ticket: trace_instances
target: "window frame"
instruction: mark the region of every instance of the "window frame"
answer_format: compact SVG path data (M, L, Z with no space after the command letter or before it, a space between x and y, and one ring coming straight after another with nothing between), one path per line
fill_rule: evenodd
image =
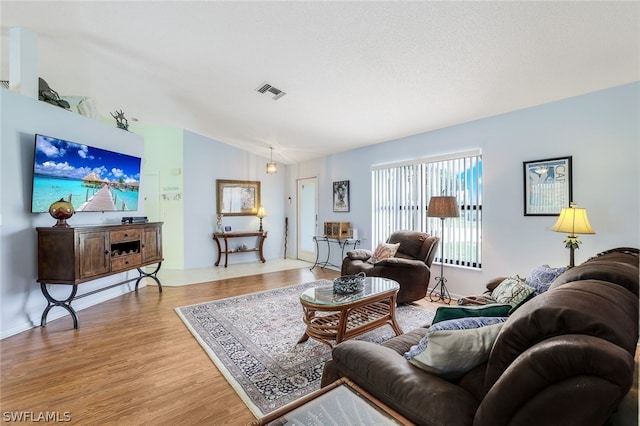
M482 154L479 149L400 162L375 165L371 167L372 209L372 241L385 241L394 230L414 230L424 232L443 238L434 262L438 263L443 262L448 265L482 269ZM443 221L439 218L426 217L429 200L434 195L455 195L460 209L460 218L448 218Z

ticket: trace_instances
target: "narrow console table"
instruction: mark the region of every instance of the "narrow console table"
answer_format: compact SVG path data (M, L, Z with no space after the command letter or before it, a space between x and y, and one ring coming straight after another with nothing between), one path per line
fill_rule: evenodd
M48 313L53 307L58 306L67 310L71 315L75 329L79 328L77 314L71 305L72 301L134 280L136 292L140 282L145 277L153 279L162 293L162 287L157 275L163 260L162 253L162 222L150 223L88 226L76 227L36 227L38 238L38 281L48 304L42 315L41 326L45 326ZM85 282L127 271L137 269L140 276L85 293L77 296L78 285ZM71 294L64 300L55 299L47 289L49 284L72 285ZM149 274L140 268L157 263L155 270Z
M227 267L229 254L252 252L257 252L262 263L265 263L265 259L263 253L263 249L264 241L267 237L267 231L258 231L254 232L233 232L219 233L217 232L212 235L217 245L218 251L218 257L215 266L219 265L223 253L225 256L225 260L224 267ZM257 247L242 249L237 249L229 248L229 239L238 238L243 238L246 237L257 237ZM220 240L224 240L224 251L221 246Z
M341 259L343 259L346 248L352 245L355 250L360 243L360 239L348 238L336 238L324 236L313 236L313 239L316 245L316 259L314 265L309 269L312 270L317 266L323 267L330 266L341 268L341 265L337 265L330 263L331 248L333 244L337 244L341 251ZM326 243L327 249L327 255L325 261L321 262L319 261L320 251L320 242Z

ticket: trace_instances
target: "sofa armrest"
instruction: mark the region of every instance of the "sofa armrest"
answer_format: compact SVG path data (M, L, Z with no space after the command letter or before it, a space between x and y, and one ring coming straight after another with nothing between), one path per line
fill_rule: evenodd
M372 256L373 252L369 250L363 249L355 249L347 252L346 255L349 259L354 260L363 260L363 261L367 260Z
M506 279L510 277L504 276L499 276L501 277L496 277L488 281L485 286L486 290L485 290L484 294L488 294L490 295L496 287Z
M414 366L392 349L371 342L350 340L337 345L332 352L332 357L341 375L349 378L381 401L411 420L419 424L471 424L479 402L468 391L454 384Z
M515 424L549 424L550 418L554 424L570 425L604 424L628 391L632 383L634 367L634 357L624 349L603 339L592 336L575 334L552 337L531 347L515 360L487 392L475 416L474 426L497 426Z
M395 267L406 268L424 268L428 269L428 266L424 262L420 260L400 258L396 257L391 257L380 261L375 264L376 267L390 267L397 268Z

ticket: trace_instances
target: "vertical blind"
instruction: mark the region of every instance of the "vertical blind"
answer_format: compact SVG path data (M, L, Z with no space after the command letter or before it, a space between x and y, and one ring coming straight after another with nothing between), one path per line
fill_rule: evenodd
M408 162L374 166L372 170L372 242L385 241L391 233L397 230L417 230L444 238L436 258L436 262L481 269L482 191L482 163L480 150L467 152L423 159ZM460 218L448 218L443 221L439 218L428 218L426 213L430 198L439 195L455 196L460 210Z

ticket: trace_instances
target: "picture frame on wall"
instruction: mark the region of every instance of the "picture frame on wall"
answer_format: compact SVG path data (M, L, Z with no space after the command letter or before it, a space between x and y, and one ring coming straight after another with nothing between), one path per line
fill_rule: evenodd
M349 180L345 181L339 181L333 182L333 212L350 212L349 194L350 190L349 186Z
M259 207L261 204L261 181L232 180L216 179L216 200L217 208L216 212L218 215L231 216L255 216L258 212Z
M569 207L572 197L572 156L562 157L523 162L524 196L524 216L555 216L559 215L563 207Z

